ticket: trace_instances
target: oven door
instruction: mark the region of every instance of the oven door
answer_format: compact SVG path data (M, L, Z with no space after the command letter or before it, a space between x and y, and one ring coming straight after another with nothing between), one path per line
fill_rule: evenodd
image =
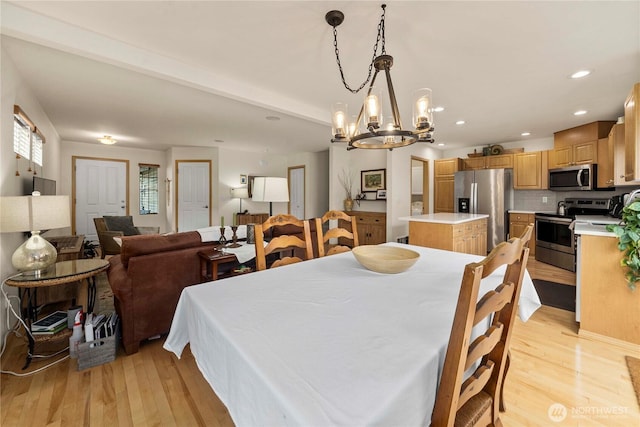
M569 254L575 254L575 241L573 232L570 228L572 218L554 217L545 217L536 215L536 246L553 250Z

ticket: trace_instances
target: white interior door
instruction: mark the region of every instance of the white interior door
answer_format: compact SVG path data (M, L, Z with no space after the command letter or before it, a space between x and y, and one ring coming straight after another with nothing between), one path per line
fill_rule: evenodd
M178 183L177 187L178 191L178 200L177 204L178 214L178 221L177 228L179 232L190 231L210 226L210 174L211 162L196 162L178 161Z
M85 235L85 239L91 241L98 241L93 218L108 215L120 216L128 214L128 205L127 188L128 184L127 173L127 161L119 161L88 159L74 158L75 182L75 192L74 196L76 202L73 206L75 219L74 230L77 235Z
M305 166L298 166L288 168L288 177L290 198L289 213L299 219L305 219Z

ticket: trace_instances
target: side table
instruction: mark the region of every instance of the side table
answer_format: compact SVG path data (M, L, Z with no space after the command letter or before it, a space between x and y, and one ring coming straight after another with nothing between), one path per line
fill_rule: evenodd
M218 277L219 265L230 263L237 263L238 261L235 255L219 251L215 249L208 250L197 252L200 259L201 275L201 281L215 281Z
M27 335L29 342L29 349L24 370L30 365L36 341L67 338L71 333L66 329L53 336L34 336L30 333L31 323L37 320L37 293L38 289L86 280L87 287L79 287L79 302L86 298L86 312L92 312L95 303L96 291L95 276L108 269L109 265L108 261L100 259L82 259L58 262L46 271L41 273L37 276L29 273L24 273L6 280L6 285L18 287L21 300L26 298L27 304L22 314L28 328Z

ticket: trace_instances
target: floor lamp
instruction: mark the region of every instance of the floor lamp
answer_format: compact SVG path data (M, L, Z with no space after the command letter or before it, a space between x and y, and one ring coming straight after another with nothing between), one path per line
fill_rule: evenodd
M248 189L247 187L242 187L238 188L232 188L231 191L231 197L240 199L239 213L241 214L243 213L242 208L242 199L246 199L249 198Z
M255 177L252 189L252 201L269 202L269 215L273 217L272 208L272 202L289 202L289 195L287 178L273 177Z

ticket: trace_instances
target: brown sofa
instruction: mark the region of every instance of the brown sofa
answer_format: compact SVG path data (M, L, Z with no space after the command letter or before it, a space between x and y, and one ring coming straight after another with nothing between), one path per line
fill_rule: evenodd
M166 235L147 235L123 236L121 253L109 259L110 267L107 273L109 282L114 295L115 308L120 318L122 330L122 340L126 354L137 353L141 341L169 331L177 303L182 290L187 286L200 283L200 263L197 252L214 246L215 242L202 243L199 233L193 231Z

